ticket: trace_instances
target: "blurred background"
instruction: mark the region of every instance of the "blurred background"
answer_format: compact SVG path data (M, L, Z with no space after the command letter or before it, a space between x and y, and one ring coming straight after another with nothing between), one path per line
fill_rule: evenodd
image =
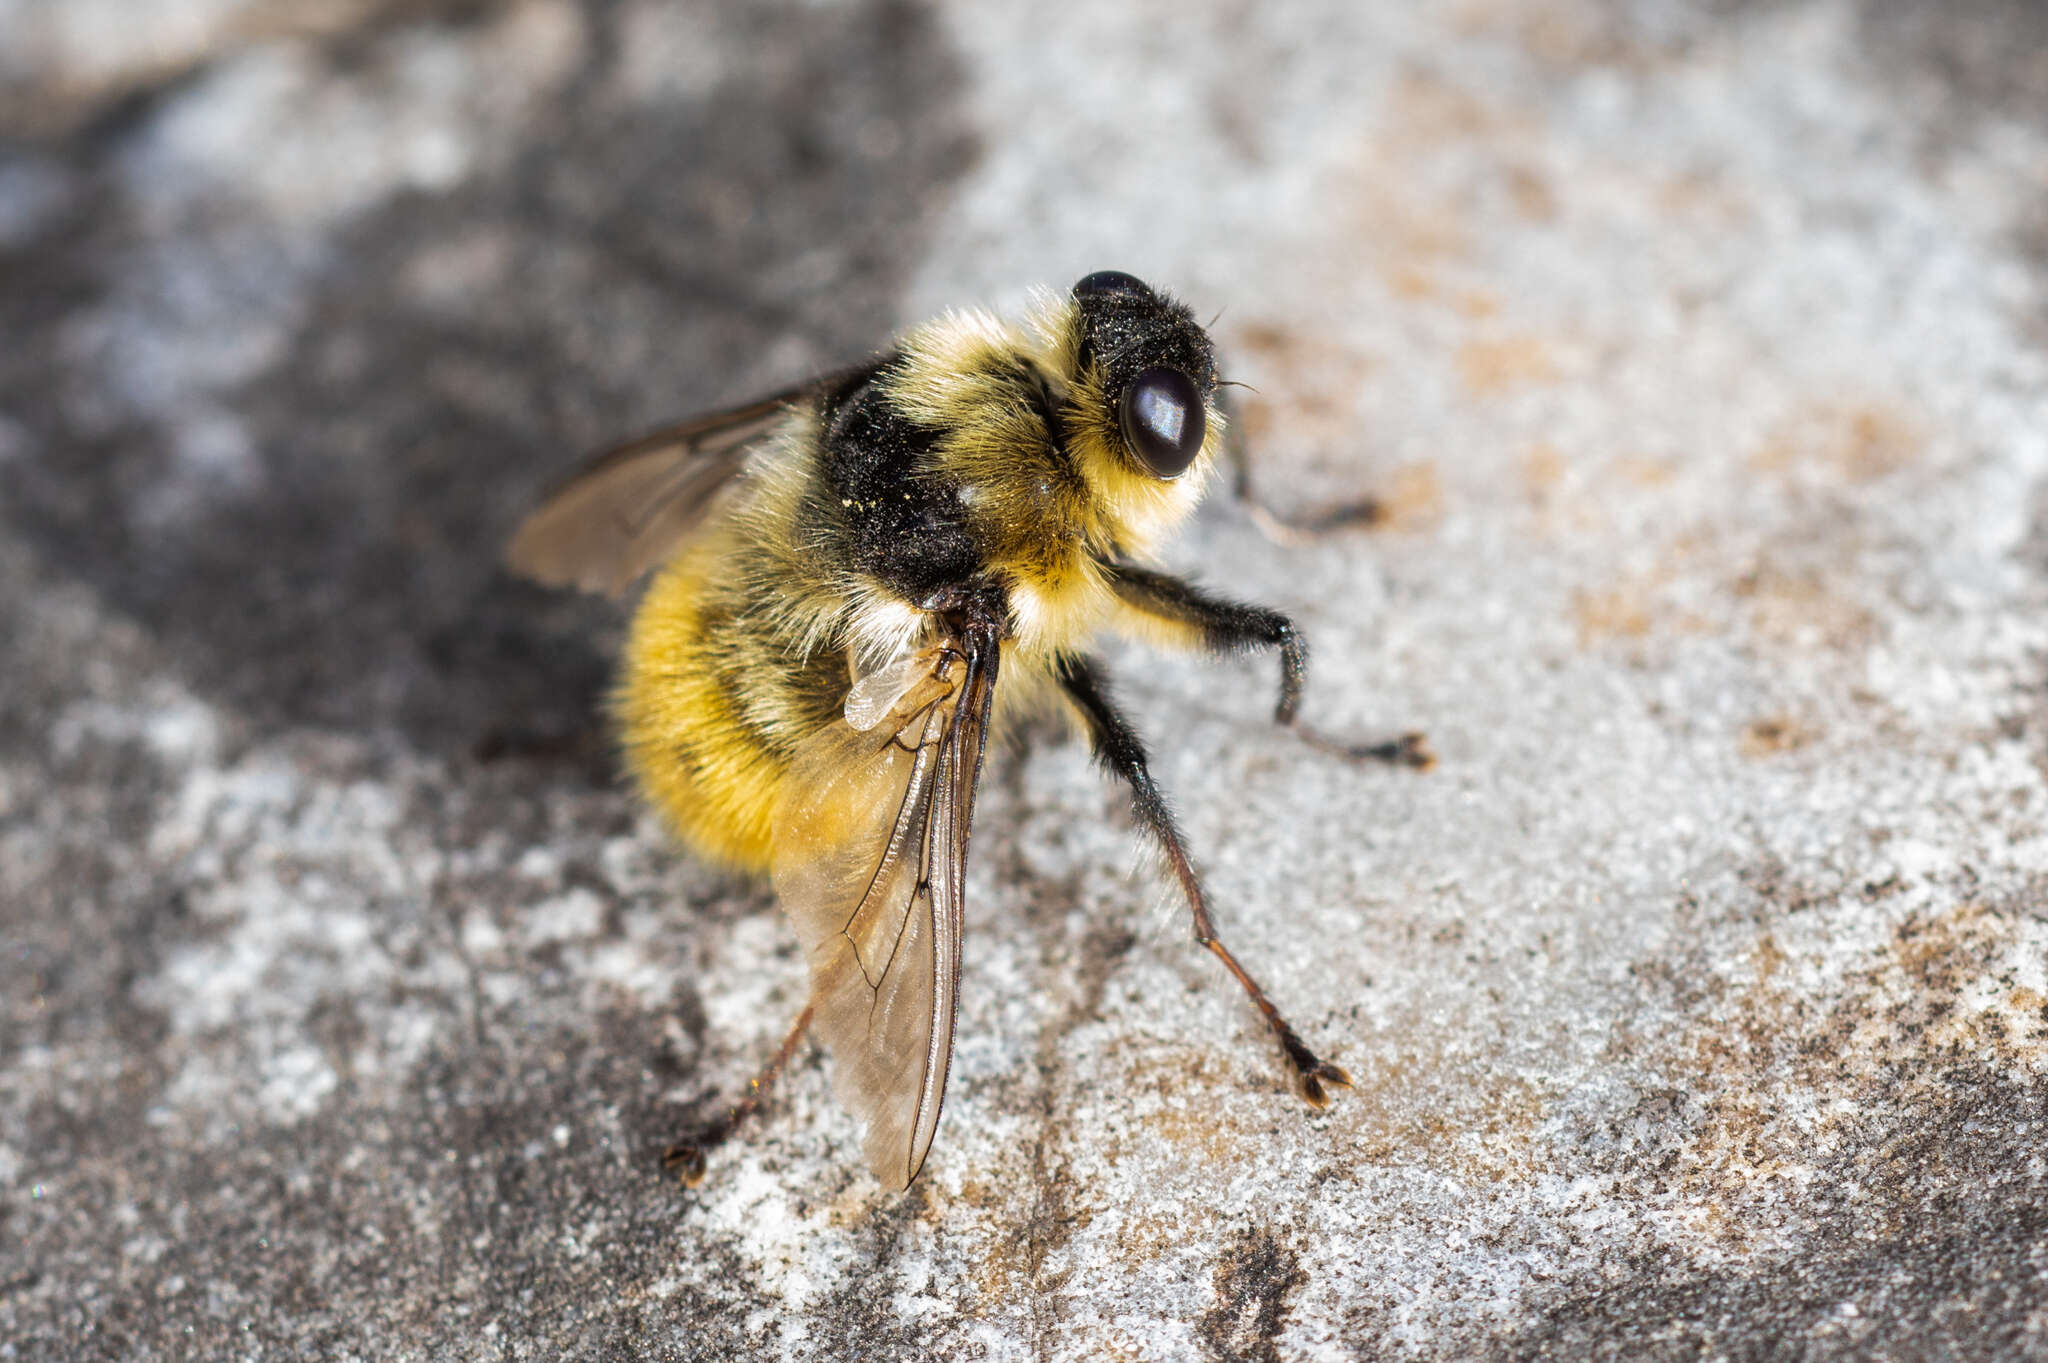
M0 1342L0 1358L853 1356L1227 1358L1670 1355L2022 1357L2043 1344L2048 1024L2043 468L2048 466L2048 12L2026 0L1563 0L1418 6L490 0L0 0ZM1132 860L1130 831L1072 743L1009 755L984 800L959 1070L931 1169L905 1199L873 1188L812 1050L755 1140L681 1195L656 1170L677 1124L735 1091L802 1000L802 967L765 891L691 865L632 807L597 726L620 612L507 580L495 555L524 509L593 446L853 360L947 306L1005 310L1098 268L1128 269L1212 314L1268 498L1296 512L1377 496L1379 527L1285 549L1220 501L1174 551L1176 568L1299 615L1319 648L1309 713L1337 731L1428 730L1443 762L1429 775L1343 767L1265 729L1268 671L1113 651L1245 955L1361 1084L1314 1121L1289 1105L1263 1035Z

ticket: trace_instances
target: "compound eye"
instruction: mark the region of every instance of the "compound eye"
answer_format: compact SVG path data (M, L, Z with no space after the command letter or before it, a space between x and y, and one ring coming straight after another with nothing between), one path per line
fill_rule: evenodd
M1147 285L1128 273L1111 270L1092 273L1076 283L1072 291L1075 298L1096 295L1129 294L1148 296L1152 293Z
M1140 372L1122 397L1119 416L1125 443L1153 475L1163 480L1175 479L1191 464L1202 447L1207 430L1204 403L1193 381L1176 369L1155 366Z

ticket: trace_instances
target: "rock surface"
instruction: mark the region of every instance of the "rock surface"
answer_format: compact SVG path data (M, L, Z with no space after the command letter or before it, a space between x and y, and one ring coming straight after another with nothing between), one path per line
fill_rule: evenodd
M2048 546L2048 18L2027 0L1402 6L1129 3L1059 20L996 1L826 3L10 0L0 22L0 1359L2048 1357ZM1344 764L1267 725L1268 668L1111 651L1217 892L1226 933L1358 1086L1313 1115L1286 1093L1268 1037L1185 928L1079 747L1047 739L996 760L984 788L954 1088L933 1159L908 1196L880 1191L810 1049L764 1120L688 1193L660 1177L661 1145L740 1086L802 1001L802 963L766 892L689 863L631 803L595 729L618 613L509 582L492 565L507 529L580 449L860 354L902 323L1108 266L1129 269L1215 310L1269 495L1302 511L1376 493L1384 525L1282 549L1221 502L1181 542L1175 565L1297 613L1318 648L1308 712L1326 730L1427 730L1441 759L1430 774Z

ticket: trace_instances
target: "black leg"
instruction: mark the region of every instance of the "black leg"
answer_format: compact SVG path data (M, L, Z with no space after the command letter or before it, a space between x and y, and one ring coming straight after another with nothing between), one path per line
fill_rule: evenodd
M1307 643L1286 615L1274 610L1210 595L1180 578L1132 565L1111 564L1112 585L1122 603L1135 610L1185 629L1200 645L1220 654L1244 653L1260 649L1277 649L1281 657L1281 690L1274 717L1278 723L1293 725L1305 741L1318 750L1356 760L1368 760L1426 769L1435 762L1423 734L1411 732L1390 740L1354 744L1331 738L1295 722L1307 667Z
M1237 411L1237 404L1220 392L1216 397L1227 418L1224 436L1224 453L1231 466L1233 495L1246 509L1255 526L1271 541L1285 545L1299 545L1323 535L1355 528L1369 528L1386 520L1386 508L1378 498L1369 497L1332 507L1308 516L1286 516L1267 505L1252 489L1249 449Z
M1208 909L1204 888L1187 852L1168 803L1151 776L1142 742L1109 698L1094 663L1072 657L1060 663L1059 681L1086 721L1097 760L1131 786L1133 814L1163 850L1190 908L1197 942L1219 958L1271 1025L1295 1074L1301 1094L1318 1108L1327 1102L1326 1085L1350 1086L1350 1079L1343 1069L1319 1058L1305 1044L1257 982L1219 939Z
M1262 649L1277 649L1281 657L1281 688L1274 719L1284 725L1294 722L1307 669L1307 643L1286 615L1272 609L1213 596L1172 575L1122 563L1111 565L1111 584L1121 602L1139 611L1186 629L1208 650L1222 654L1240 654Z
M725 1115L692 1135L669 1146L662 1156L665 1170L677 1173L685 1186L696 1187L704 1178L706 1152L727 1140L764 1102L770 1088L786 1067L813 1018L813 1008L807 1004L768 1064L749 1084L746 1096L730 1108Z

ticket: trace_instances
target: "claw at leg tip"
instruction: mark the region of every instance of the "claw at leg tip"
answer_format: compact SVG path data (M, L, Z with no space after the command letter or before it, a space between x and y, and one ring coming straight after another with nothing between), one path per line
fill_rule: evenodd
M677 1175L683 1187L694 1188L702 1184L706 1171L706 1161L702 1149L692 1144L681 1144L669 1147L664 1153L662 1162L665 1169Z
M1347 1072L1340 1067L1330 1063L1318 1060L1312 1067L1303 1070L1300 1075L1300 1087L1303 1098L1314 1108L1321 1109L1327 1107L1331 1096L1324 1085L1346 1088L1352 1087L1352 1081Z

